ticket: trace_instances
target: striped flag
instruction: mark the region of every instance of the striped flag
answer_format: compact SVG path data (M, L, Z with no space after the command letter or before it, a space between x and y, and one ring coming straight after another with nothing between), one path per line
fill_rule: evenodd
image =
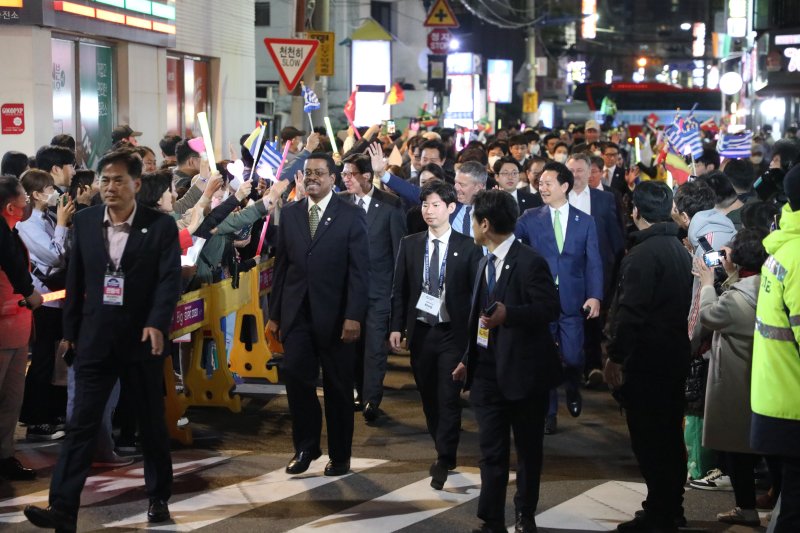
M751 154L751 147L753 135L751 131L748 131L743 134L720 134L718 145L719 154L727 158L749 158Z
M263 165L267 165L276 170L280 165L282 159L282 155L275 142L266 141L261 156L256 166L256 170Z
M684 152L690 152L693 158L699 158L703 152L703 148L700 129L699 125L690 113L690 115L683 123L682 131L683 147Z
M674 123L666 127L664 131L664 134L668 140L673 150L678 153L682 155L683 149L683 139L682 134L679 127Z
M304 101L304 112L309 113L312 111L320 109L321 105L319 100L317 96L314 91L310 88L303 84L302 87L302 93Z
M255 128L244 142L243 146L248 149L251 155L255 158L260 145L260 141L262 138L264 130L264 126L260 125Z

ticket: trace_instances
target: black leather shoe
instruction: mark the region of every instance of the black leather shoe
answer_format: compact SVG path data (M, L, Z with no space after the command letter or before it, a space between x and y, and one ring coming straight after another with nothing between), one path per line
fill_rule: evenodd
M576 417L580 416L582 409L582 398L579 388L567 388L566 393L567 407L569 412L571 416Z
M357 397L354 401L354 411L359 412L363 410L364 406L364 405L361 399Z
M555 415L549 416L549 415L545 417L544 430L544 435L551 435L557 433L557 418Z
M673 524L675 528L687 527L688 522L684 515L673 518ZM647 512L644 508L635 512L634 516L634 520L647 520Z
M364 407L363 411L363 415L366 422L373 422L378 418L379 414L379 410L376 404L372 403L373 402L368 402Z
M5 459L0 460L0 477L10 480L15 481L32 480L36 478L36 474L35 470L23 466L15 457L12 456Z
M296 453L285 469L286 474L296 475L307 471L312 461L318 459L321 455L320 451L315 453L304 451Z
M325 476L333 477L346 475L350 470L350 461L336 461L330 460L325 467L324 472Z
M514 533L533 533L537 532L537 527L533 516L534 515L520 512L516 512L516 517Z
M148 522L153 523L158 523L170 520L170 514L167 502L159 499L155 499L150 502L147 514Z
M431 465L429 472L431 476L430 486L436 490L442 490L448 476L448 470L447 466L437 461Z
M504 524L499 524L495 525L484 522L479 528L473 529L472 533L505 533L506 529Z
M77 517L50 507L43 509L39 507L29 505L24 508L24 514L31 524L41 528L52 529L66 533L74 533L77 529Z

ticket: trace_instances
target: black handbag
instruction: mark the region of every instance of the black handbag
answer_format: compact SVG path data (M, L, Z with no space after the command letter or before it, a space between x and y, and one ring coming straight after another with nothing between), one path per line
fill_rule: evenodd
M686 379L685 392L685 398L687 402L695 402L704 398L705 394L709 365L709 361L701 357L695 357L690 360L689 371Z

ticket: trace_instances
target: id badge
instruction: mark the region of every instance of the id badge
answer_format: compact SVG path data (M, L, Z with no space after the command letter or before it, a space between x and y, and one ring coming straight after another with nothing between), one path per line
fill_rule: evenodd
M488 348L489 340L489 329L479 324L477 336L477 345L484 348Z
M424 292L422 292L416 305L416 309L435 316L438 316L441 306L441 300L434 296Z
M122 306L124 301L124 276L120 273L107 273L104 278L103 293L103 304L106 305Z

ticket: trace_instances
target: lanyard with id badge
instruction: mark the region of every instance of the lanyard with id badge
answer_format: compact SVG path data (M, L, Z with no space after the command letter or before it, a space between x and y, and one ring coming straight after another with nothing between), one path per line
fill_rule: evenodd
M496 273L494 257L491 253L487 265L487 307L482 311L482 315L489 317L494 313L497 307L497 301L493 301L489 305L489 301L494 300L494 292L496 281L495 279ZM478 346L488 349L489 343L489 328L485 327L479 318L477 338L476 341Z
M424 261L423 286L423 290L416 305L416 309L423 312L438 318L442 304L441 297L445 278L447 254L449 243L444 249L444 254L438 277L438 286L435 294L432 294L431 289L429 251L429 241L426 242Z
M120 306L124 305L124 274L120 268L114 266L110 254L110 244L108 238L108 234L106 231L105 249L108 262L103 284L103 299L102 303L105 305Z

